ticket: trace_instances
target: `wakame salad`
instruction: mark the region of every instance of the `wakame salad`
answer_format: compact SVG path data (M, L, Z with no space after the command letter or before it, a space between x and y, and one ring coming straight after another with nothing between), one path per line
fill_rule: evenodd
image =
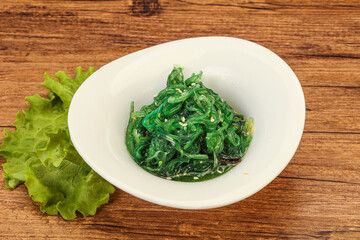
M227 172L239 163L246 153L252 139L254 120L250 117L247 121L244 116L235 112L221 97L212 90L205 87L201 81L202 73L194 74L184 81L183 68L175 65L167 80L167 86L156 95L153 102L149 105L144 106L138 111L134 111L134 102L131 103L131 111L126 133L126 144L129 152L138 165L154 175L171 180L192 182L208 180Z

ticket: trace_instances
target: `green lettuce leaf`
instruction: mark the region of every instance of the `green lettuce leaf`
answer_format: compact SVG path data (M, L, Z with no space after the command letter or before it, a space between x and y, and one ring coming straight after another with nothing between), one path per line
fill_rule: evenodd
M79 211L83 216L94 215L98 207L108 202L110 193L114 191L113 187L105 181L88 166L80 166L64 159L57 168L50 164L45 167L41 162L32 162L25 172L25 184L34 201L44 203L40 206L41 211L51 215L55 215L59 213L66 219L72 219L76 218L76 211Z
M85 163L74 147L70 139L69 132L63 129L58 129L58 132L54 133L50 132L46 132L45 134L47 138L47 145L42 148L37 148L37 155L40 161L46 166L49 164L55 165L53 166L58 167L65 158L80 166L85 165Z
M4 131L6 136L0 148L0 155L5 157L7 161L3 165L5 185L9 188L15 188L24 181L33 200L42 204L40 210L48 214L55 215L59 213L67 220L76 218L76 211L80 212L83 216L94 215L98 207L108 202L109 194L114 192L113 186L96 174L83 160L74 147L70 139L67 123L68 110L73 96L80 85L94 72L94 68L89 68L88 72L83 72L80 66L76 70L76 75L73 80L62 71L57 72L55 76L59 81L55 80L45 73L45 81L41 84L50 91L47 98L43 98L36 94L25 99L31 104L28 109L18 112L15 122L16 132Z

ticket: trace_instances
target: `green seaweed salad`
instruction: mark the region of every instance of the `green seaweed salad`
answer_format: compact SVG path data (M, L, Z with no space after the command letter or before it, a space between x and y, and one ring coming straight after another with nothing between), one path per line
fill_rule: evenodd
M154 175L171 180L192 182L208 180L227 172L239 163L244 156L250 144L252 137L254 120L250 117L247 121L244 116L239 114L211 89L205 87L201 81L202 73L194 74L184 81L183 68L175 65L167 80L167 87L154 96L154 101L150 105L144 106L138 111L134 111L134 102L131 103L131 109L129 121L126 133L126 144L129 152L138 165Z

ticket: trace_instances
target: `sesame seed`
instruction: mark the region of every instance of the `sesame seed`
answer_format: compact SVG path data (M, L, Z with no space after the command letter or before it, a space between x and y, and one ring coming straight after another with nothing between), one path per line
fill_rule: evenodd
M216 171L221 174L222 172L219 170Z
M202 162L204 161L200 161L200 164L204 163Z
M181 93L183 92L179 89L177 87L176 90L180 92Z
M200 179L197 177L193 177L194 180Z
M159 94L155 94L154 96L153 94L153 97L157 97L158 95Z
M171 180L173 178L169 177L166 177L167 180Z
M182 116L181 119L182 122L185 122L185 117Z
M253 134L255 129L256 128L251 128L251 131L250 129L249 134Z
M196 83L192 83L191 86L197 85L196 84Z
M211 122L214 122L215 120L212 116L210 119Z
M166 122L169 120L165 119L165 123Z

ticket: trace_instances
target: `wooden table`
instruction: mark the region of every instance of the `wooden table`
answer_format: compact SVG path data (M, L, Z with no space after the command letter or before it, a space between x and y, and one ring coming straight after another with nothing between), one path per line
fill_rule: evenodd
M17 111L29 107L23 97L39 93L44 97L48 92L40 86L43 74L46 70L52 75L59 70L74 72L76 66L99 68L108 62L135 51L161 43L189 37L215 35L238 37L256 42L270 49L282 57L292 68L301 82L306 97L306 125L300 146L287 168L268 186L254 195L240 202L221 208L209 210L180 210L159 206L139 199L119 190L113 194L108 205L101 208L96 216L67 221L57 216L48 216L41 213L38 206L31 201L23 184L14 190L6 189L0 176L0 239L318 239L360 239L360 5L358 0L314 1L307 0L291 1L269 0L247 1L193 0L73 1L67 0L53 1L0 0L0 127L14 130L13 124Z

